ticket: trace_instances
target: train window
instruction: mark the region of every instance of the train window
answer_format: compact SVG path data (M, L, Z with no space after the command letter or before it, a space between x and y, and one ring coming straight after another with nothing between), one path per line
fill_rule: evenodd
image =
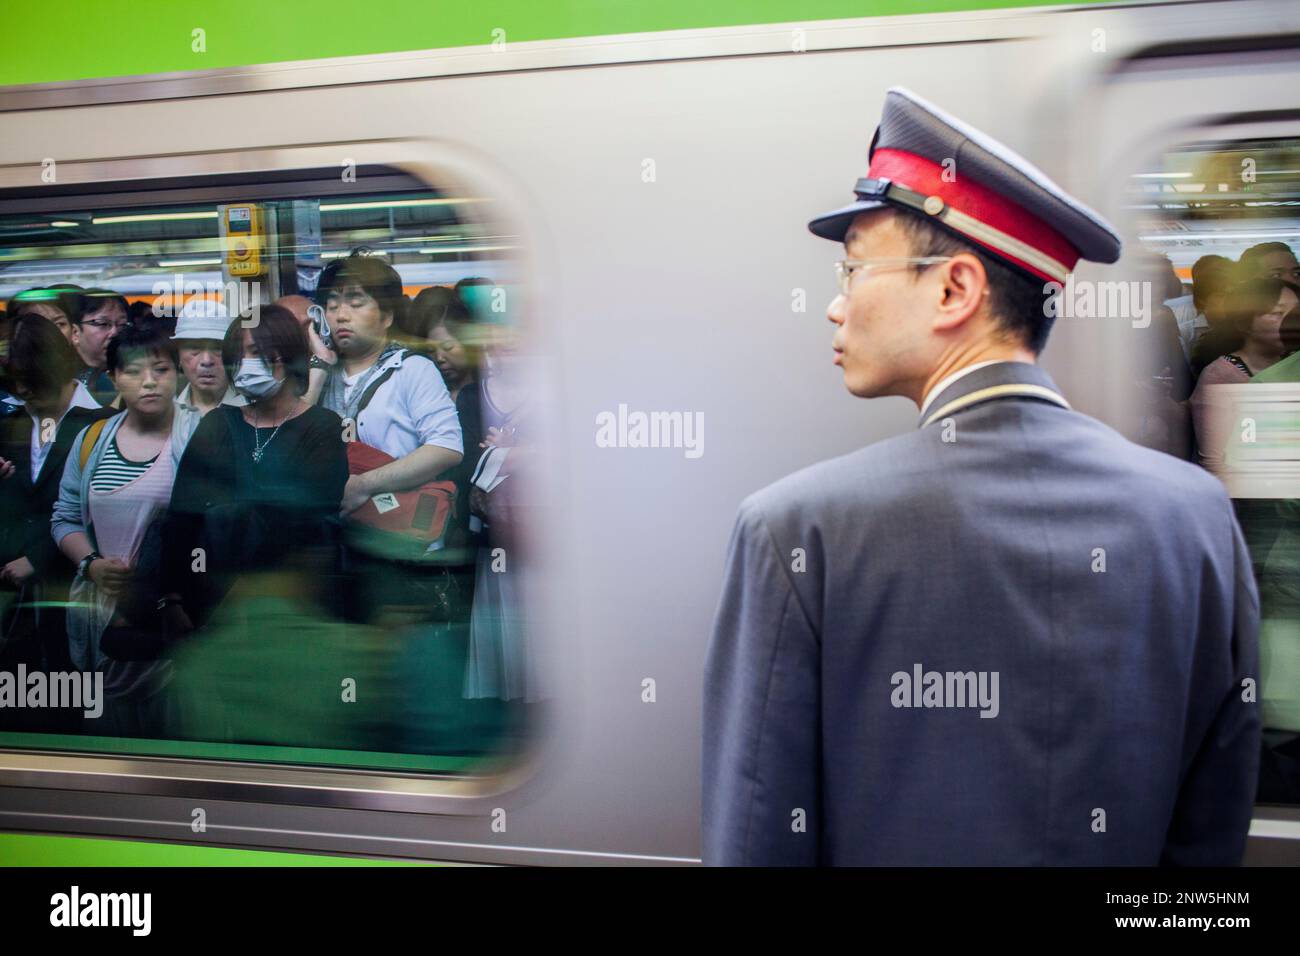
M529 439L527 391L513 377L519 291L515 236L496 221L490 198L428 184L394 167L343 168L13 189L0 194L0 406L5 478L0 483L0 748L262 762L429 773L477 772L520 753L528 741L535 687L519 594L520 468Z
M1300 246L1300 138L1197 141L1174 148L1129 180L1127 199L1163 309L1157 307L1149 333L1157 354L1147 386L1146 442L1198 462L1221 478L1229 489L1250 550L1261 599L1261 667L1258 694L1265 727L1258 800L1267 804L1300 804L1300 531L1300 273L1295 252Z

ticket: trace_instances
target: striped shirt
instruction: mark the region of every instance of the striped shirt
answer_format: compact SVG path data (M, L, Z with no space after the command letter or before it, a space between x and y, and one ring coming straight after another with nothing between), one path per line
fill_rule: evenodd
M105 449L104 453L95 470L90 483L91 490L98 493L107 493L125 485L143 475L157 459L156 455L147 461L139 462L127 459L120 453L115 435L113 440Z

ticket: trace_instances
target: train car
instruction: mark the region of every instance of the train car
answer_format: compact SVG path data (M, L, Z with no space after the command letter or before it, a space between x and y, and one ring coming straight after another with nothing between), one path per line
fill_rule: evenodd
M484 322L507 335L529 421L527 492L518 507L517 586L506 615L514 646L495 649L494 678L471 690L463 634L453 654L442 631L411 636L399 612L369 625L366 648L306 640L287 646L291 661L254 655L229 668L210 657L190 667L191 683L222 687L235 731L153 739L26 731L0 732L0 855L25 835L77 836L186 847L196 863L210 850L287 851L340 857L498 864L690 864L700 862L701 673L737 503L783 474L914 427L914 410L899 398L857 403L831 369L824 306L833 297L832 249L806 232L809 215L842 204L864 161L886 88L904 85L1019 150L1122 228L1128 251L1118 266L1081 269L1082 278L1147 281L1153 254L1165 254L1181 277L1201 253L1237 254L1266 235L1296 245L1300 180L1300 8L1283 0L1121 2L1045 5L934 4L935 11L801 20L799 4L768 4L771 23L702 23L696 13L637 32L516 40L509 25L459 45L175 72L150 70L150 49L121 42L132 75L18 84L0 91L0 300L60 282L107 288L154 304L202 295L237 301L253 275L264 299L310 290L321 267L359 247L392 263L408 293L482 277L499 293ZM1139 441L1179 453L1159 403L1167 396L1148 301L1063 316L1043 360L1074 405ZM1300 805L1282 800L1257 806L1247 863L1300 862ZM351 681L356 697L339 704L304 697ZM1243 186L1241 159L1252 160L1258 176Z

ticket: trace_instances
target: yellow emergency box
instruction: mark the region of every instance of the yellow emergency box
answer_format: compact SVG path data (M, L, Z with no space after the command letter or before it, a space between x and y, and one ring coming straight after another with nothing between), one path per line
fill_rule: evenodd
M265 241L263 207L258 204L234 204L222 207L222 222L225 241L225 267L228 274L233 277L244 278L262 275L266 268L263 253Z

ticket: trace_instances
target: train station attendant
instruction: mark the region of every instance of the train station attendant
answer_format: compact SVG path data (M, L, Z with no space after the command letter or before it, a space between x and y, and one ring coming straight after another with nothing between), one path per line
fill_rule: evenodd
M812 233L845 245L840 292L827 311L846 390L858 398L904 395L921 411L916 429L794 473L744 499L733 531L706 669L703 736L703 857L711 864L984 865L1232 865L1241 861L1252 811L1260 744L1257 659L1258 601L1248 554L1223 485L1194 465L1130 443L1109 427L1075 410L1037 361L1052 324L1044 290L1064 281L1080 259L1114 263L1122 247L1114 228L1015 152L905 89L890 89L853 203L812 220Z

